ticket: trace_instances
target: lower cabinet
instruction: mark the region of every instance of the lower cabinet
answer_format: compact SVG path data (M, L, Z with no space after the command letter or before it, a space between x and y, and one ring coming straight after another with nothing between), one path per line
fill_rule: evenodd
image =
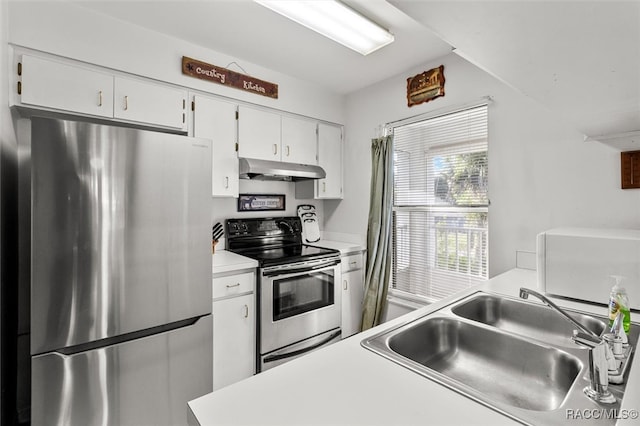
M213 391L249 377L255 374L256 354L255 344L256 338L255 295L253 289L255 285L255 273L226 276L218 278L214 277L213 322ZM250 292L239 293L235 295L227 295L217 299L215 289L221 287L229 289L243 289L248 276L253 280Z
M364 251L357 253L341 257L342 271L342 337L343 339L359 332L361 325L362 311L364 292Z

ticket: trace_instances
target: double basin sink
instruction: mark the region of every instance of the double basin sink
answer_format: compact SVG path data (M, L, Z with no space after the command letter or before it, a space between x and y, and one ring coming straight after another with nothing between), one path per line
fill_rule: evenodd
M421 375L437 382L524 424L567 424L567 410L593 409L599 407L583 394L584 387L589 385L589 348L575 344L571 339L575 326L555 311L542 304L481 292L477 292L446 307L405 324L370 337L361 343L364 347ZM607 332L608 319L565 310L575 320L599 336ZM626 376L625 382L618 385L609 385L609 389L616 398L616 403L600 407L611 412L619 410L626 383ZM638 326L632 326L629 341L633 347L638 341ZM614 424L615 419L602 418L589 424Z

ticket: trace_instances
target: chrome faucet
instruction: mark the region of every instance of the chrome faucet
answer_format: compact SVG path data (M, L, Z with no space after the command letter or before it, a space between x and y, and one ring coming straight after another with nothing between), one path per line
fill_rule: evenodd
M589 335L598 339L601 337L595 333L581 324L575 320L562 309L549 299L545 296L537 292L527 288L520 288L519 296L523 299L527 299L529 295L531 295L539 299L551 308L555 310L573 325L580 330L585 333Z
M520 288L519 295L521 299L527 299L529 295L534 296L556 311L578 329L573 332L572 340L576 343L589 347L589 356L590 386L584 387L584 392L587 396L595 401L607 404L616 402L616 398L611 393L608 389L608 383L609 359L614 355L606 352L610 350L606 342L598 335L575 320L562 309L545 296L537 292L527 288Z

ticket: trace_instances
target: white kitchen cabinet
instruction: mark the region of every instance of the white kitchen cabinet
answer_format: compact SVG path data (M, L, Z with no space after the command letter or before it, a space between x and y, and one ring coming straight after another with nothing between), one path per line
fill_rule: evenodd
M238 109L239 114L238 123L238 140L239 146L238 157L251 158L275 161L281 161L281 117L278 113L247 107L241 105Z
M127 77L91 68L75 63L23 54L20 58L17 65L18 78L17 97L12 100L12 105L16 105L94 116L187 131L186 112L187 90L137 78Z
M255 284L255 271L219 276L214 275L213 282L213 391L249 377L255 374L256 356L256 343Z
M318 126L318 165L322 167L326 173L326 177L316 181L315 198L320 199L343 199L343 148L342 127L321 123Z
M282 130L281 141L281 160L286 162L304 164L317 165L317 122L311 120L286 116L282 116L281 121Z
M113 83L114 79L112 75L77 66L23 54L18 65L19 82L18 87L19 102L25 106L60 110L70 112L110 118L113 116Z
M361 324L363 300L364 296L364 251L341 257L342 273L342 332L341 336L343 339L359 332Z
M317 164L317 136L316 129L317 123L313 120L283 115L273 112L239 105L238 112L238 129L239 157L304 164Z
M212 150L212 197L239 197L239 172L238 157L236 148L237 132L237 125L236 114L238 105L207 97L196 95L193 100L194 137L211 139L213 141Z
M116 76L114 94L114 118L141 123L156 125L183 130L187 129L186 114L187 91L186 90L135 79Z

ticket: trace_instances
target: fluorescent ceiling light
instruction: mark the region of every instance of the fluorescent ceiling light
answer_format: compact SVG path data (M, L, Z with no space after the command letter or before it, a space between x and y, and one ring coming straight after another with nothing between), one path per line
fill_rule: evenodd
M349 48L366 55L394 41L394 36L386 30L338 1L330 0L254 0L254 1Z

